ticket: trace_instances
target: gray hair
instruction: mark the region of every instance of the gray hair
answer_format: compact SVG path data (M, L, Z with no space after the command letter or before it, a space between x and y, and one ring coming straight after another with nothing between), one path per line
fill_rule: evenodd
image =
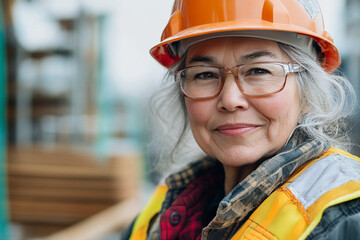
M305 71L297 73L296 77L299 89L302 113L300 115L297 128L305 132L310 138L317 139L328 142L333 146L348 150L351 145L348 135L348 130L346 124L347 120L353 113L356 103L356 94L350 82L342 75L340 71L330 74L324 71L317 60L311 56L294 47L279 43L280 48L295 62L305 68Z
M289 56L291 60L299 64L306 70L296 74L297 83L299 87L301 106L302 111L298 121L297 129L301 129L311 138L329 142L333 146L342 148L346 150L351 146L347 132L346 121L351 115L355 107L356 97L354 90L349 81L338 72L330 74L324 71L319 62L312 56L295 47L287 45L282 43L278 43L281 49ZM184 67L184 60L170 70L165 78L167 86L157 92L152 99L151 103L157 126L156 133L151 146L159 146L157 155L159 159L157 167L164 167L167 169L175 164L183 165L204 155L193 139L189 126L187 118L187 111L185 105L183 96L175 83L173 74L175 70Z

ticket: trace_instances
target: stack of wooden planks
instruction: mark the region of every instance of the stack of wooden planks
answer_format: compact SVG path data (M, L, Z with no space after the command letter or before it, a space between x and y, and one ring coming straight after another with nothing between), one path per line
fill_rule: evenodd
M10 215L11 221L25 226L28 235L33 236L47 235L85 219L121 201L131 198L136 198L139 190L140 180L140 162L138 153L124 153L110 156L106 161L98 161L95 156L85 151L81 151L69 148L59 148L47 150L41 147L34 146L25 148L9 148L7 166Z

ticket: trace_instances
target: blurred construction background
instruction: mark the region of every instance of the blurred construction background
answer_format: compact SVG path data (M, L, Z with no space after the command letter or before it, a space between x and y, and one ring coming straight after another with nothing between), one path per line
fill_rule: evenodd
M173 4L171 0L1 0L0 63L0 201L0 240L47 239L118 239L122 231L148 198L156 183L153 173L148 165L158 157L146 148L152 127L148 118L149 97L159 86L166 71L148 55L149 49L159 41L162 30L168 19ZM360 0L320 0L327 28L332 35L342 55L342 69L359 93L360 86ZM360 144L360 113L358 108L350 122L353 143ZM360 148L355 146L352 151L360 156Z

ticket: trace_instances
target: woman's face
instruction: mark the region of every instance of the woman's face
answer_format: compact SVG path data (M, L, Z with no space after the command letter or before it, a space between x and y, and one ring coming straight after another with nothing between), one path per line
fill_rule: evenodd
M272 156L286 143L297 123L300 111L300 99L294 73L288 75L286 86L281 92L265 97L254 98L243 95L237 85L233 74L228 74L221 92L219 96L213 99L204 101L195 101L189 98L185 98L191 129L195 139L204 152L210 156L219 160L226 166L237 167L257 162L258 160ZM257 62L277 62L286 63L290 62L289 57L281 50L276 42L251 38L217 38L198 43L189 48L186 60L186 66L201 65L218 65L229 68L241 64Z

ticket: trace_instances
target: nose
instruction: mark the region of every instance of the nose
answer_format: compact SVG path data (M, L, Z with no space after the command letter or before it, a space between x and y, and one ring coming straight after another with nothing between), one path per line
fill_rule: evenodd
M227 70L225 76L224 84L218 99L218 108L220 111L224 111L233 112L240 109L244 110L248 109L249 105L249 103L247 97L241 92L237 83L236 82L237 80L235 76L231 70Z

